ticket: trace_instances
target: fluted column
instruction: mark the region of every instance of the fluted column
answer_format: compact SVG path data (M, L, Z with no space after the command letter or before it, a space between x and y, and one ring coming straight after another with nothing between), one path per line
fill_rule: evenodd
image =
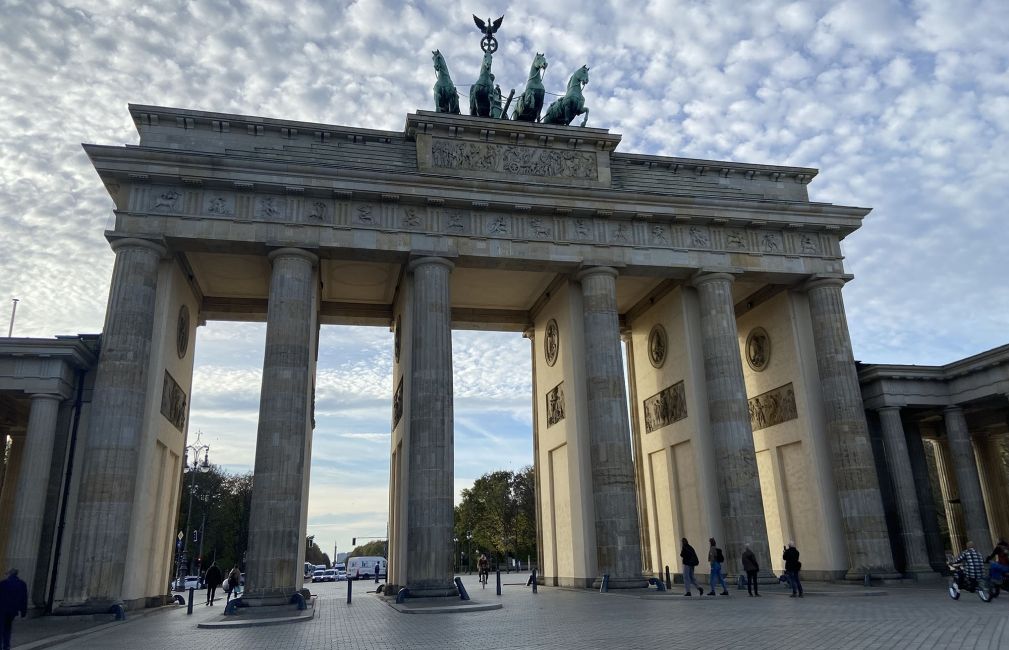
M709 416L717 476L719 507L722 514L724 540L717 540L727 559L723 566L730 572L737 572L744 544L749 542L761 566L768 570L771 566L759 476L757 467L731 289L734 276L726 273L705 273L695 277L693 283L698 292L701 316L702 347Z
M849 558L848 578L859 579L866 573L888 575L895 573L883 506L848 330L841 291L844 281L841 277L811 280L806 286L809 302L819 378L821 383L827 434L831 445L834 475Z
M544 523L542 509L542 504L544 492L542 490L540 453L541 455L538 411L539 407L537 376L535 371L537 356L537 347L535 335L535 327L531 327L523 332L523 336L530 341L532 397L533 457L535 500L536 533L538 580L539 584L545 584L544 573L544 555L543 532Z
M960 502L963 509L968 541L972 541L983 553L992 542L982 494L978 470L965 417L960 407L953 406L945 409L943 413L953 469L957 483Z
M12 533L10 524L13 516L17 489L18 477L22 464L23 454L25 446L25 435L11 435L11 442L5 470L5 476L0 499L0 559L5 558L8 540L12 537ZM1 572L4 567L0 567Z
M932 452L941 494L950 542L953 553L957 554L965 548L963 512L960 502L955 474L951 469L950 455L946 441L938 438L926 441Z
M407 586L413 596L449 596L457 593L453 580L454 468L452 348L451 330L450 274L454 266L450 260L438 257L421 257L411 262L408 268L413 277L413 294L410 351L411 356L410 385L408 511Z
M256 605L285 603L303 584L303 566L298 561L305 542L304 512L309 474L308 450L311 443L310 395L313 389L313 336L316 326L314 268L319 258L307 251L293 248L283 248L270 252L272 267L267 317L267 325L247 555L247 589L243 601Z
M880 418L890 473L892 478L901 526L901 534L907 562L907 573L931 572L918 500L911 463L899 407L885 407L878 410Z
M17 488L6 550L6 568L19 568L19 577L27 583L29 591L29 602L32 602L32 591L42 530L43 514L48 486L57 419L61 396L50 394L36 394L32 396L23 458L17 482Z
M586 374L586 403L596 536L597 584L605 574L609 574L609 588L643 586L640 540L628 417L616 300L616 270L609 267L590 267L580 272L576 278L581 284L583 300L584 342L584 363Z
M150 240L122 239L111 243L116 256L87 433L84 442L78 498L68 558L62 565L67 573L65 604L93 606L100 609L121 599L141 447L144 433L143 426L154 321L159 263L166 254L165 249Z

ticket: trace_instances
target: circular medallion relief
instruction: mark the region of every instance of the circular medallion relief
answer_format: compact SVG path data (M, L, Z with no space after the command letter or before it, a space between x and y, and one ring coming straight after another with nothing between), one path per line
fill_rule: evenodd
M648 337L648 355L650 363L656 368L661 368L666 360L668 346L666 332L661 324L657 324L652 327Z
M180 359L184 358L188 350L188 346L190 333L190 314L187 306L183 305L180 307L177 324L177 354Z
M401 344L401 333L402 325L401 316L397 316L394 335L394 356L397 363L400 361Z
M757 327L752 330L747 337L745 348L745 357L750 368L757 372L763 371L767 366L769 362L771 351L771 346L770 339L767 333L763 328Z
M556 362L559 350L559 329L556 321L552 318L547 324L545 333L544 354L547 365L552 367Z

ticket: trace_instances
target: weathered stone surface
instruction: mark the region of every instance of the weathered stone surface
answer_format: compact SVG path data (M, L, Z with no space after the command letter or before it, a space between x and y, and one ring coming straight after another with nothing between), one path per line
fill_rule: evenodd
M303 553L309 477L312 421L311 401L314 385L314 337L318 327L313 269L318 257L305 250L285 248L271 252L272 269L255 464L247 562L246 601L255 604L284 604L303 584L303 566L299 559Z
M984 504L974 452L963 411L959 406L947 407L943 412L952 466L958 488L959 498L963 511L966 527L967 541L973 541L981 553L985 554L992 542L990 530Z
M734 276L724 273L708 273L696 276L693 281L699 295L705 380L718 486L718 499L722 515L723 539L717 540L725 556L724 571L729 574L739 571L741 554L746 543L750 544L760 566L767 570L771 565L760 483L757 467L735 317L731 288Z
M584 315L585 366L589 445L592 468L592 498L595 520L597 571L596 585L608 573L610 588L643 587L639 527L621 349L619 325L616 303L616 270L608 267L589 267L576 276L582 287Z
M840 278L816 279L806 285L809 301L818 372L822 390L827 433L831 446L835 479L849 559L848 578L861 579L865 573L893 574L893 562L878 481L853 357L841 292L844 280Z
M409 268L413 276L413 298L411 347L412 361L410 383L411 398L408 451L409 456L407 586L413 596L448 596L458 594L453 582L454 465L452 351L451 332L451 306L449 284L453 263L447 259L438 257L421 257L411 262Z
M166 253L162 247L150 241L138 239L123 239L111 242L116 258L96 379L88 434L84 441L80 487L74 525L74 540L67 562L66 604L100 605L120 600L126 562L123 535L129 528L137 482L138 460L142 440L149 358L151 348L159 263Z
M892 479L900 519L901 533L907 561L907 573L931 572L914 479L899 407L886 407L879 410L890 475Z

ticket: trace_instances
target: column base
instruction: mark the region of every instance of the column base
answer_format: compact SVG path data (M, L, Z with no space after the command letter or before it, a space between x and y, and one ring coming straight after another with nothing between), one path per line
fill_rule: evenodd
M459 598L459 593L454 584L450 587L437 587L415 588L409 588L409 599L424 598L442 598L446 597ZM388 596L395 597L397 592L388 592Z
M904 576L891 568L878 568L876 569L849 569L844 576L844 581L859 582L864 582L866 575L872 580L899 580Z
M610 575L607 585L608 589L631 589L648 588L648 583L647 578L640 576L631 576L617 577ZM602 575L595 578L592 582L591 588L596 589L600 589L602 582Z
M102 614L119 615L127 609L124 602L120 600L90 600L80 603L63 603L58 606L53 608L52 615L57 616L67 616L98 615Z

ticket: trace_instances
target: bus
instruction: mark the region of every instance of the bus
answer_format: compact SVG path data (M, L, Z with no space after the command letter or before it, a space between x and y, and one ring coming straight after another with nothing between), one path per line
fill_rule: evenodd
M304 572L303 577L308 580L312 579L313 574L316 569L316 566L308 562L304 562Z

